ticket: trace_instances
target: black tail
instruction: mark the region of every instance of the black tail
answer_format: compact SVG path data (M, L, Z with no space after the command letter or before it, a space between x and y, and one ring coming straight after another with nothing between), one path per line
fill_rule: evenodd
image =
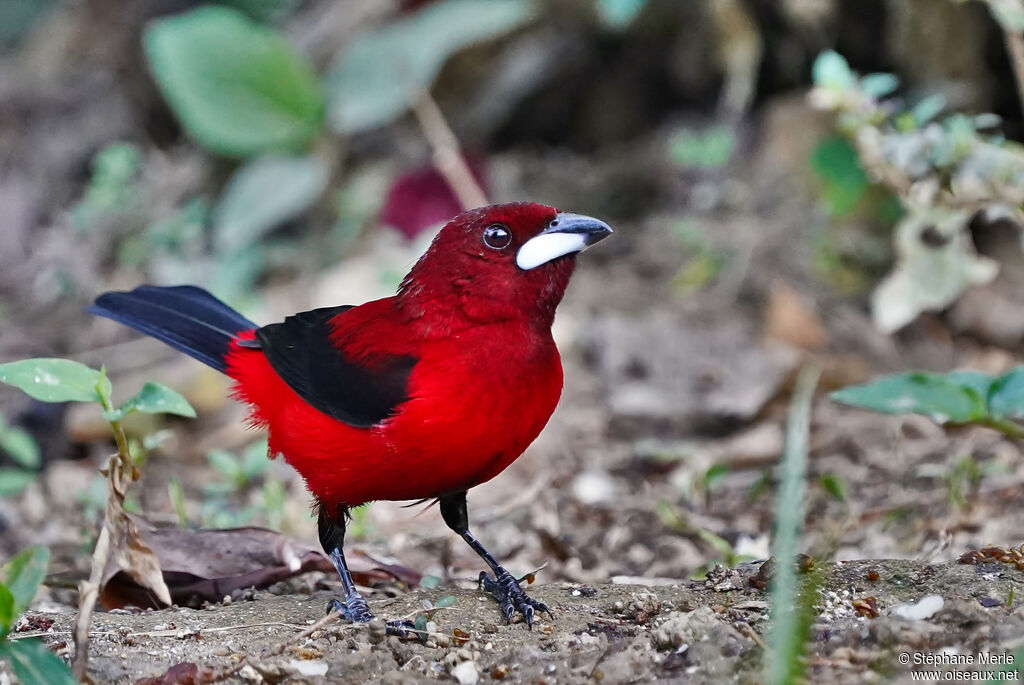
M222 372L226 370L225 358L231 342L239 332L254 329L256 325L206 291L194 286L159 287L142 285L129 292L108 292L100 295L87 311L97 315L107 317L157 339Z

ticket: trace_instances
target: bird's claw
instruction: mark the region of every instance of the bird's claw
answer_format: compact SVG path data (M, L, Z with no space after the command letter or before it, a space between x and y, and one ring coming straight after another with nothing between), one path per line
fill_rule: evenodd
M357 594L351 594L345 598L344 602L337 599L331 599L327 605L327 613L340 612L345 618L354 623L368 623L375 618L363 597ZM393 620L385 622L387 635L402 638L414 637L419 638L419 632L415 630L415 624L407 620Z
M517 611L522 614L527 625L532 629L533 618L537 612L545 612L551 617L552 613L547 605L530 598L521 587L518 582L508 571L503 569L494 579L485 572L480 572L479 583L482 588L496 598L508 622L510 622Z

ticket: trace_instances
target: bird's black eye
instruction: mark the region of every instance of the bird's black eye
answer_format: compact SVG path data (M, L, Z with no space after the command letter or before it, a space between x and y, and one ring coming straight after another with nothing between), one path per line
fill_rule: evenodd
M483 234L483 240L486 245L493 249L502 249L508 246L512 242L512 237L511 233L507 227L501 224L492 224L484 229Z

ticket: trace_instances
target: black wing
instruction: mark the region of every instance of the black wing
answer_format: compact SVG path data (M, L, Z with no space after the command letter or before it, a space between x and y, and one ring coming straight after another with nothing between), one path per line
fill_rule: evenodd
M351 305L316 309L291 316L281 323L268 325L256 330L255 338L275 372L304 400L319 411L354 427L371 427L391 415L396 406L407 400L407 380L418 359L410 356L393 356L369 369L351 362L332 344L329 321L337 314L349 310Z

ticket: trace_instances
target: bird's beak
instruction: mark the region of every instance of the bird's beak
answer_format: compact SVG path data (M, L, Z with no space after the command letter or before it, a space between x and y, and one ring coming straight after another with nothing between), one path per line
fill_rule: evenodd
M614 231L605 223L591 217L568 213L558 213L543 231L523 244L516 253L516 265L523 270L529 270L563 256L579 252L610 235Z

